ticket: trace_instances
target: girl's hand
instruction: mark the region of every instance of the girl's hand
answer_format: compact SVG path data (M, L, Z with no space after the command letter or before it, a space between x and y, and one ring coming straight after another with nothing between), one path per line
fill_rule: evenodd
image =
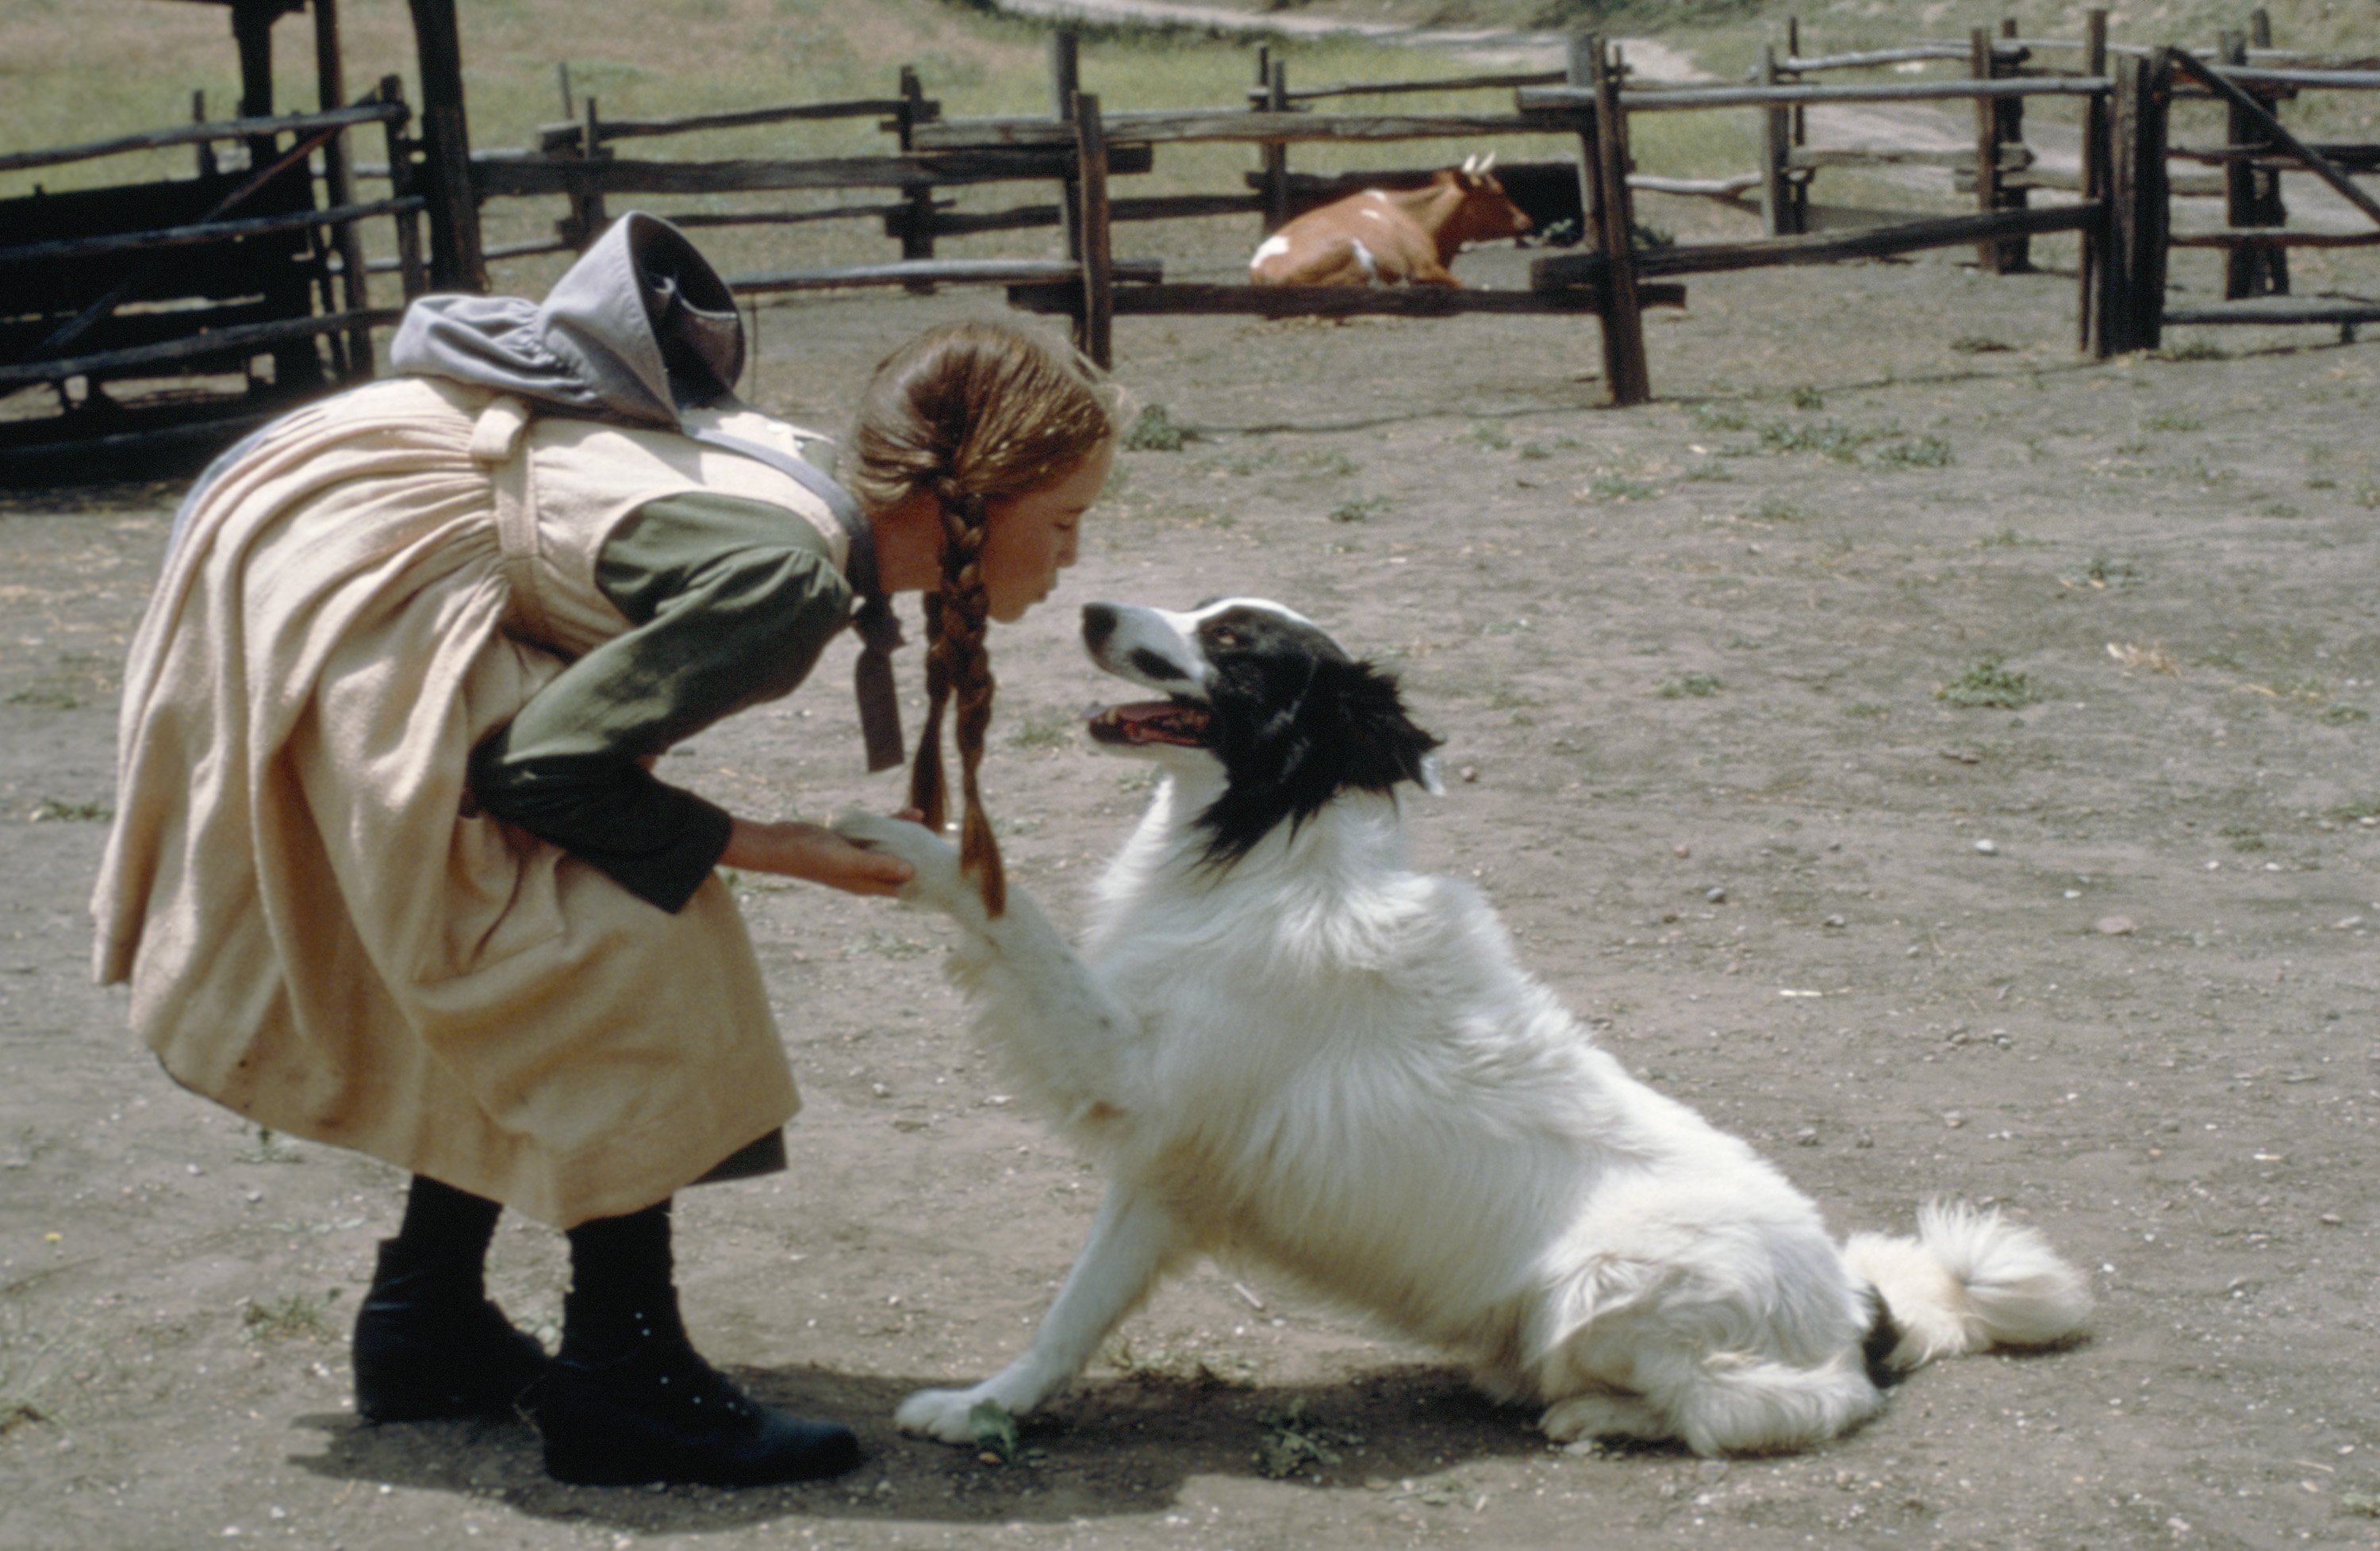
M728 845L720 860L722 866L801 878L859 895L892 896L913 877L913 868L896 858L857 846L821 826L796 822L761 823L736 818Z

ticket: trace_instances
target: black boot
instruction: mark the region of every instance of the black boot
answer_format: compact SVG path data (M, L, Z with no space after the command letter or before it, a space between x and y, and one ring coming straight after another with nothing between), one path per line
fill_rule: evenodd
M380 1244L375 1277L358 1312L350 1351L358 1414L375 1423L513 1415L523 1395L542 1375L548 1360L540 1344L511 1325L484 1293L482 1262L499 1209L497 1204L417 1177L400 1235Z
M564 1344L538 1391L533 1411L544 1439L545 1468L556 1480L583 1484L634 1484L666 1481L742 1487L838 1475L858 1464L860 1454L855 1435L836 1423L809 1421L755 1400L698 1356L683 1329L671 1275L667 1203L629 1217L600 1220L571 1230L575 1286L565 1299Z

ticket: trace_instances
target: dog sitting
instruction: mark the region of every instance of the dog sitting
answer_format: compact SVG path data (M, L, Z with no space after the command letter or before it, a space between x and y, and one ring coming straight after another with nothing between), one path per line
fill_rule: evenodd
M1088 725L1098 745L1156 763L1165 779L1099 889L1094 927L1078 957L1021 890L994 918L947 842L916 824L855 814L838 827L917 867L904 897L947 914L961 929L951 972L980 1006L980 1027L1111 1181L1088 1239L1026 1353L981 1385L916 1392L896 1412L903 1430L953 1443L972 1443L978 1402L1028 1413L1074 1377L1160 1277L1196 1254L1260 1264L1465 1361L1489 1396L1536 1405L1548 1437L1676 1440L1703 1455L1804 1448L1868 1418L1899 1375L1938 1355L2067 1340L2090 1305L2084 1280L2029 1230L1960 1205L1921 1209L1915 1240L1858 1233L1839 1247L1814 1205L1745 1144L1633 1079L1517 961L1509 937L1476 890L1407 867L1399 793L1437 787L1433 738L1408 720L1393 678L1349 656L1316 624L1272 602L1227 599L1185 613L1100 602L1084 610L1084 640L1096 665L1164 697L1105 709Z

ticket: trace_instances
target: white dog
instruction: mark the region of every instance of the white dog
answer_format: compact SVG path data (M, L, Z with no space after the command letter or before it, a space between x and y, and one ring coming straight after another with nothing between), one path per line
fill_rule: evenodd
M958 1444L974 1440L970 1412L986 1399L1024 1414L1069 1382L1168 1268L1199 1254L1258 1262L1465 1361L1494 1398L1535 1402L1550 1438L1678 1439L1700 1454L1791 1448L1826 1439L1879 1409L1881 1386L1936 1355L2064 1340L2078 1329L2090 1303L2083 1279L2029 1230L1964 1206L1926 1207L1915 1240L1858 1235L1838 1247L1815 1206L1746 1145L1632 1078L1523 967L1488 903L1465 884L1408 870L1397 789L1407 781L1436 791L1432 738L1406 719L1393 682L1276 603L1228 599L1186 614L1105 603L1085 609L1085 642L1098 666L1168 697L1099 712L1089 731L1105 746L1156 761L1166 779L1100 887L1098 923L1079 958L1021 891L994 919L948 843L916 824L851 815L842 830L917 866L905 896L949 914L962 930L952 973L980 1001L981 1025L1111 1181L1088 1240L1026 1354L976 1387L914 1393L896 1412L904 1430Z

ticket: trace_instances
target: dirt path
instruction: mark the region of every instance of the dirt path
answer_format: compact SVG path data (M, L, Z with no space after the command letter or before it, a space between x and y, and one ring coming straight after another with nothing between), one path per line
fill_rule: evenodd
M158 561L173 489L0 503L0 1544L57 1551L138 1551L252 1541L304 1547L1093 1547L2164 1548L2380 1545L2379 1194L2371 1166L2380 1109L2380 639L2369 597L2380 563L2380 454L2335 432L2380 410L2380 357L2300 335L2226 336L2232 357L2077 365L2067 278L1979 276L1945 254L1911 263L1712 277L1648 325L1658 404L1603 412L1592 324L1493 319L1328 325L1122 319L1122 375L1197 435L1179 452L1130 452L1060 601L997 638L1001 699L986 778L1014 878L1069 922L1147 790L1073 729L1090 684L1067 629L1074 602L1258 591L1294 602L1401 673L1456 780L1414 813L1416 860L1479 882L1533 965L1628 1065L1776 1157L1841 1230L1896 1227L1937 1192L2003 1204L2089 1268L2102 1303L2086 1345L2035 1361L1966 1360L1917 1375L1873 1426L1808 1456L1718 1462L1663 1451L1567 1454L1467 1393L1459 1373L1251 1267L1198 1267L1146 1308L1011 1466L897 1437L888 1416L907 1387L983 1373L1015 1351L1080 1240L1099 1182L1013 1103L938 974L939 928L880 904L748 882L742 891L807 1098L787 1177L688 1193L679 1209L688 1315L704 1346L770 1397L850 1418L871 1458L847 1483L765 1492L603 1492L546 1482L525 1425L358 1427L349 1409L344 1332L401 1182L368 1160L262 1135L174 1089L124 1034L122 999L89 986L84 899L110 802L115 668ZM789 816L895 803L891 782L863 780L839 653L808 690L698 738L670 770L728 804ZM849 410L832 392L911 329L997 305L950 297L821 300L771 310L769 338L803 341L805 374L771 367L769 407L836 426ZM521 1223L499 1234L492 1286L517 1318L551 1331L563 1272L554 1235ZM1525 254L1467 255L1482 282L1516 284Z

